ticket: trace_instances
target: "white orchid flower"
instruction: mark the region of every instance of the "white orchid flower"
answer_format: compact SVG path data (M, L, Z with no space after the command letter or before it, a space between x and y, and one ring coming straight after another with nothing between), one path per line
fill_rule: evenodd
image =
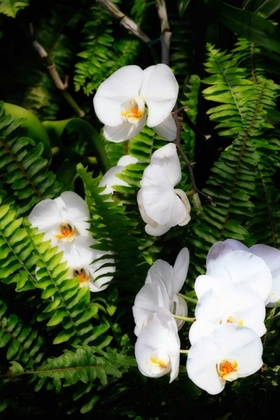
M107 187L99 194L113 194L114 190L113 185L127 186L128 188L129 184L128 183L116 176L116 175L120 173L124 170L126 166L137 163L138 159L134 157L129 155L126 155L121 157L117 163L117 165L109 169L104 175L101 180L99 184L100 187Z
M186 366L189 377L196 385L210 394L215 395L221 392L224 388L227 381L233 381L239 378L249 376L259 370L263 364L262 359L262 352L263 350L261 340L254 330L246 327L241 327L231 324L223 324L214 330L211 335L200 337L192 346L189 351Z
M90 226L88 221L90 217L88 208L84 200L77 194L74 192L69 191L61 193L61 196L54 199L47 199L40 202L33 208L28 218L29 221L33 226L38 228L39 232L44 232L45 236L45 239L50 239L53 245L58 245L64 242L72 242L77 236L89 236L90 234L88 230Z
M195 289L198 299L208 290L211 289L216 290L222 287L226 287L231 284L236 284L241 283L245 286L249 287L253 290L258 293L262 300L266 303L271 290L272 280L272 276L269 268L262 258L243 250L232 251L228 245L222 242L217 242L210 250L207 259L206 266L207 268L206 275L199 275L195 282Z
M245 326L254 330L260 337L267 331L264 323L265 315L265 305L259 294L250 288L240 284L232 284L215 291L209 290L201 296L195 310L195 315L196 321L192 325L189 332L189 339L192 344L200 337L209 334L220 325L226 323L234 324L240 326Z
M163 307L170 311L172 314L187 317L188 313L188 309L186 301L181 297L177 295L183 286L187 275L189 263L189 252L187 248L183 248L179 253L175 262L174 267L162 260L157 260L151 267L148 272L145 283L136 296L133 308L132 309L136 326L134 332L138 336L140 332L150 320L153 314L157 311L159 307ZM183 320L176 319L178 330L180 330L184 324Z
M135 345L135 355L139 370L144 375L148 377L160 377L170 372L170 383L177 377L179 372L180 344L176 323L170 312L165 308L159 308L150 321L140 333Z
M104 129L104 135L107 140L114 142L119 142L130 139L139 133L145 125L152 128L165 139L171 141L176 138L176 126L174 121L170 114L176 102L179 88L176 79L171 70L166 64L159 64L151 66L144 70L135 65L126 66L118 70L113 74L99 86L93 101L96 114L100 121L105 124Z
M175 144L168 144L153 153L150 165L145 169L141 183L141 188L138 193L137 198L140 213L143 220L146 224L145 229L148 234L156 236L162 235L176 225L183 226L187 224L190 220L190 203L184 191L173 188L181 181L181 171L179 159L176 150Z
M105 258L103 257L109 253L101 250L91 248L92 245L96 245L96 241L91 237L80 237L82 236L76 238L75 243L63 243L60 247L64 252L63 260L67 262L70 269L69 277L78 277L80 281L80 286L83 287L87 286L93 292L99 292L104 290L108 287L109 283L113 278L113 274L115 271L114 260L111 258Z

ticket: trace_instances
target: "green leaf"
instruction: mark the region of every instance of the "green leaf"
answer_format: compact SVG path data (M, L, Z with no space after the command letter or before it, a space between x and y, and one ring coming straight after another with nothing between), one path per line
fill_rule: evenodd
M56 337L53 341L53 344L60 344L69 340L75 333L76 332L72 329L65 331L61 331Z
M183 16L190 2L190 0L178 0L178 7L179 15L182 16Z
M23 367L18 363L18 362L14 361L9 362L11 363L10 371L12 372L13 376L15 376L24 371Z
M278 10L280 9L280 4L279 0L261 0L260 4L254 11L254 13L261 13L269 17L273 14Z
M222 2L215 6L220 13L219 17L221 22L234 32L235 32L240 36L249 40L270 50L280 53L280 29L264 18L248 11L239 9Z
M47 324L47 326L54 326L58 324L63 320L65 316L68 316L67 312L64 310L60 309L56 311L50 320Z
M98 401L99 397L100 396L95 395L91 397L90 398L86 404L84 404L80 411L83 415L84 414L88 412L92 409L97 401Z
M19 1L15 0L0 0L0 13L10 17L15 18L18 11L23 9L29 5L29 0L23 0Z

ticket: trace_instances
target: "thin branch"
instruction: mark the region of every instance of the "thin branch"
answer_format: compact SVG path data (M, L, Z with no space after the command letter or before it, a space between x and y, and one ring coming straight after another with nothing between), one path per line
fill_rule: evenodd
M192 165L192 164L187 157L182 149L181 144L181 134L180 136L181 129L181 125L178 116L178 114L182 111L186 109L184 107L178 109L173 112L172 113L177 129L177 131L175 143L177 148L188 167L190 175L193 191L204 197L208 200L211 205L215 206L215 204L212 198L197 188L196 183L193 172ZM206 139L208 137L204 135L203 135Z
M170 30L165 0L156 0L156 5L158 12L159 19L161 24L161 34L160 38L161 42L162 58L161 62L169 66L169 59L170 53L169 55L170 47L170 42L172 34Z
M97 0L98 3L104 8L109 11L110 14L119 21L120 24L130 31L136 36L143 41L148 44L151 43L151 40L146 34L134 21L119 10L111 1L107 0Z
M35 38L32 42L34 48L43 61L45 66L47 69L54 84L60 91L62 95L80 118L82 118L85 116L85 112L81 109L67 90L68 86L69 77L67 75L65 78L64 84L59 75L55 66L46 50L43 47ZM30 32L32 37L34 37L34 31L33 26L34 25L30 24Z

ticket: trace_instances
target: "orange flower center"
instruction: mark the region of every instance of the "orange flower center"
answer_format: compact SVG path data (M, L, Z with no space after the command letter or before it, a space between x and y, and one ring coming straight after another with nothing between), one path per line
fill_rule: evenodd
M138 98L128 100L121 105L121 115L123 120L130 123L137 123L144 116L145 110L145 104L143 100L137 97Z
M73 271L73 273L74 277L78 277L80 281L80 285L83 286L90 282L90 276L88 272L84 268L80 267L81 268L75 268Z
M71 242L74 238L76 234L76 231L74 227L68 222L61 222L59 226L59 233L55 234L54 236L58 239L64 241Z
M238 378L238 364L235 360L231 361L225 359L221 361L219 365L217 363L216 368L217 372L221 379L225 380L232 381Z

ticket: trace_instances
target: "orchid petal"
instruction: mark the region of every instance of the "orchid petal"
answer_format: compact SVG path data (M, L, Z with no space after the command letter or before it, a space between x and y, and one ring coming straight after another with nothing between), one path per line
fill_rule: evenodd
M181 179L181 170L180 163L177 152L175 144L171 143L162 147L154 152L151 158L150 165L158 165L163 168L166 175L170 183L173 187L179 183Z
M164 284L168 294L169 298L169 299L173 299L174 291L174 271L172 266L165 261L161 260L156 260L154 264L151 267L148 272L147 277L145 282L147 283L151 283L157 279L160 279L163 283Z
M144 72L140 67L133 65L132 65L121 68L114 73L99 86L93 101L96 114L99 119L102 123L111 127L119 126L122 122L121 115L121 104L128 100L138 96L144 77Z
M142 287L138 293L135 298L134 305L132 309L135 322L136 326L134 332L137 337L142 329L143 329L150 319L153 314L157 311L159 307L164 307L169 310L170 308L170 303L167 291L164 284L161 280L157 278L152 283L147 283Z
M176 124L172 115L168 115L168 117L160 124L154 127L153 128L156 133L164 139L169 141L173 141L176 139L177 133L177 129Z
M207 269L207 275L216 278L222 285L230 284L231 282L236 283L242 283L250 287L258 293L265 302L271 290L272 280L271 272L262 258L256 256L246 251L236 250L238 251L233 251L215 260L211 260L208 264Z
M139 134L145 125L146 121L146 116L144 115L138 122L133 124L128 122L122 122L118 125L117 126L113 126L105 125L104 128L104 136L106 140L117 143L130 139Z
M175 193L173 188L170 184L165 172L163 168L157 165L150 165L145 169L142 181L142 193L143 205L148 216L161 225L172 227L178 224L184 220L187 214L187 211L184 205L180 199Z
M232 249L229 243L226 242L228 241L221 242L223 241L218 241L211 247L208 253L206 261L206 265L208 268L208 264L211 263L212 260L216 260L229 253L232 252Z
M123 166L125 167L129 165L137 163L140 160L130 155L124 155L118 160L117 165L118 166Z
M248 251L248 247L246 246L241 242L237 240L233 239L226 239L225 242L226 244L230 245L230 246L233 251L238 250Z
M127 182L124 181L118 177L116 177L116 174L120 173L124 170L124 166L115 166L111 168L104 174L104 175L99 184L99 187L106 187L105 190L100 193L100 194L104 195L105 194L112 194L114 191L113 186L115 185L128 186Z
M189 264L189 252L187 248L183 248L179 253L176 259L174 266L174 292L177 293L180 291L183 286L187 276Z
M140 95L145 101L148 107L149 111L147 123L148 127L155 127L162 123L168 116L172 110L176 102L178 94L179 87L175 77L170 68L164 64L158 64L158 65L149 67L144 70L144 79L141 88Z
M267 245L262 245L258 244L260 245L255 245L249 248L249 252L251 252L264 260L271 272L272 276L272 288L270 292L270 297L269 295L270 300L267 306L270 307L274 307L280 298L280 252L278 249L271 247Z

